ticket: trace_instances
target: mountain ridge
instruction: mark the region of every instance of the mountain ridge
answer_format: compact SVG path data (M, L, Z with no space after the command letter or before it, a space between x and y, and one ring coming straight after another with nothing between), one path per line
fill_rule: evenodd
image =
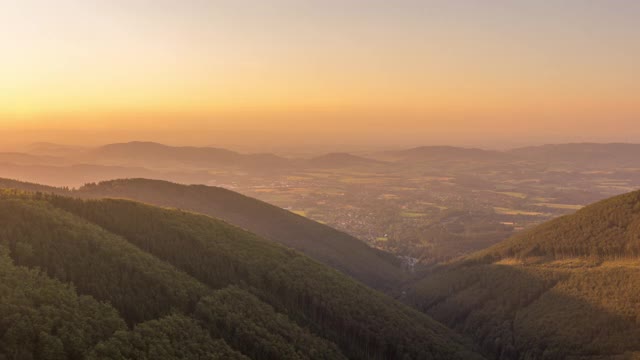
M311 167L334 168L368 166L384 165L385 163L380 161L343 152L335 152L333 153L329 153L316 157L310 159L306 161L306 165Z

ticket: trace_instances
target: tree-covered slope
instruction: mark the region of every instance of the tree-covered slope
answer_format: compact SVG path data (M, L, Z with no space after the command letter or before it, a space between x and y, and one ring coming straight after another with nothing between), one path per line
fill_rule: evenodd
M208 289L184 273L148 254L143 252L125 240L81 219L41 201L26 199L5 198L0 200L0 241L10 249L12 258L20 265L43 269L47 274L64 282L73 283L81 293L90 295L101 301L109 301L129 323L136 323L157 318L174 310L185 312L194 307L199 298L207 294Z
M39 184L5 178L0 178L0 189L17 189L30 192L35 192L58 193L64 193L69 190L65 188L61 188Z
M134 324L155 319L175 312L191 314L197 308L201 311L207 310L206 296L215 296L216 292L168 264L142 251L122 238L114 235L58 209L53 208L47 203L22 199L3 199L0 208L4 226L0 238L18 262L45 269L51 276L73 282L81 292L113 304L128 323ZM280 344L269 342L265 343L260 334L238 334L236 330L242 323L227 321L227 331L216 331L215 335L235 342L244 351L251 349L260 342L263 352L267 346L288 348L289 342L295 343L304 342L299 337L303 335L323 344L318 356L302 358L327 358L328 354L333 358L341 358L334 345L300 330L298 326L287 318L282 319L273 311L261 313L264 321L260 326L267 335L276 329L270 325L276 324L280 328L284 326L292 335ZM208 309L219 317L232 314L233 306L229 309ZM205 321L203 326L213 331L218 325ZM279 359L298 359L285 353L280 353ZM234 304L251 295L247 294L233 300ZM255 359L270 359L260 354ZM30 221L17 221L20 217L30 219ZM47 233L43 235L43 229L48 229Z
M248 360L249 358L234 350L221 339L213 339L208 332L194 319L181 315L170 315L157 320L152 320L135 326L133 330L126 330L118 332L108 339L98 344L88 356L88 360L112 360L125 359L148 360L162 359L167 360L190 359L213 360Z
M456 262L438 268L413 285L408 294L408 300L438 320L474 338L484 350L500 359L543 359L631 357L640 355L640 263L638 248L640 241L640 192L634 192L609 199L589 206L573 214L552 221L520 234L493 247Z
M473 356L464 341L439 323L296 252L213 218L181 211L164 209L124 200L80 200L53 195L33 194L5 191L0 196L0 245L17 265L43 269L42 280L64 289L75 303L74 290L61 283L72 283L87 304L102 310L95 310L84 321L82 309L69 308L80 329L91 328L85 334L100 333L57 357L44 356L36 342L24 342L30 355L18 358L37 359L105 358L110 359L167 358L334 359L446 359ZM23 331L23 338L39 338L40 334L24 333L21 321L7 323L0 319L0 339L4 339L6 334ZM28 281L16 282L0 294L11 303L19 303L14 294L31 291ZM12 348L0 342L0 354L12 359ZM13 276L10 270L17 267L9 263L0 270L0 276ZM22 304L29 312L39 308L41 301ZM47 314L57 314L60 302L56 300L55 306L47 307ZM56 324L49 332L59 334L61 327ZM110 323L101 319L110 314ZM55 340L57 348L64 340Z
M0 359L84 359L94 346L101 341L126 328L125 323L118 315L115 309L88 296L78 296L73 287L51 279L37 270L33 270L15 265L8 255L8 249L0 244Z
M241 284L260 298L301 325L337 344L351 358L398 358L406 355L413 358L436 357L442 353L448 353L456 347L453 334L444 327L419 313L299 253L268 241L244 230L207 216L177 210L165 209L125 200L86 200L54 196L49 199L53 205L83 218L125 238L143 250L181 269L210 287L217 288L233 284ZM445 342L431 340L439 339Z
M509 239L492 247L470 256L468 260L489 261L510 257L521 258L543 257L557 259L576 257L590 257L596 259L604 259L635 258L640 256L640 191L635 191L598 202L582 209L573 214L555 219L529 230L516 235Z
M61 210L54 208L46 202L21 195L16 198L11 194L0 200L0 216L3 226L0 236L0 242L8 248L13 258L20 263L45 270L52 277L73 283L80 292L110 303L116 308L127 323L133 325L152 320L175 313L194 314L197 307L201 311L206 310L208 303L202 301L218 293L170 265L142 251L122 238L109 233L98 227ZM261 311L263 321L260 325L264 333L269 333L284 326L291 335L281 343L265 342L261 335L256 333L240 334L235 330L243 323L227 321L225 331L217 331L218 325L202 319L202 326L210 330L216 336L235 343L243 351L250 350L260 343L263 351L268 347L288 348L290 344L300 343L310 339L323 345L316 355L302 357L309 359L343 358L335 345L300 329L295 323L273 311ZM225 309L214 308L207 310L219 317L230 314L232 307ZM297 359L301 357L281 353L279 359ZM232 300L234 304L251 295L246 294ZM165 350L167 346L154 342L148 346L159 346ZM254 359L271 359L259 353Z
M224 220L232 224L246 229L262 237L279 243L299 251L312 258L339 270L372 287L383 290L392 289L405 279L398 260L392 255L373 248L356 238L327 226L277 207L223 188L200 185L182 185L164 181L143 179L122 179L87 185L75 191L0 178L0 187L59 194L87 198L125 198L159 206L171 207L200 213Z
M74 196L125 198L156 205L172 207L201 213L221 219L266 238L297 250L314 259L331 266L375 288L387 289L398 284L404 278L399 265L391 255L370 247L360 240L322 224L261 201L221 188L198 185L186 186L163 181L140 179L110 181L84 187L73 194Z

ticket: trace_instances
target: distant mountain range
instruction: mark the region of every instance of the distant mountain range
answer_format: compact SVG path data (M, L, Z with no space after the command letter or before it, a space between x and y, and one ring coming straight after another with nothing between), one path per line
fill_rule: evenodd
M152 142L129 142L104 145L97 148L76 148L46 143L40 143L29 147L30 151L21 153L0 153L0 162L19 164L57 165L62 164L87 164L152 168L194 167L199 168L237 168L255 171L265 171L312 168L341 168L391 165L395 162L406 163L419 163L457 161L496 162L530 161L547 164L571 164L583 166L640 166L640 144L612 143L608 144L588 143L560 144L525 147L506 151L500 151L448 146L424 146L405 150L380 153L375 153L368 157L357 156L349 153L330 153L307 159L291 159L268 153L256 154L244 154L229 150L211 147L170 146Z
M307 171L339 169L348 170L369 170L393 172L411 170L425 171L434 174L460 166L468 172L476 168L480 171L508 172L523 169L537 169L542 172L552 168L556 171L620 170L640 168L640 144L562 144L520 148L508 151L493 151L478 149L441 146L428 146L405 150L359 156L346 153L332 153L306 159L288 158L272 154L244 154L228 150L210 147L176 147L150 142L131 142L107 145L96 148L81 148L45 143L36 144L29 148L34 152L10 152L0 153L0 177L12 178L58 186L78 187L89 182L97 182L118 178L152 178L181 183L226 184L233 181L235 175L272 177L285 176ZM218 175L227 173L229 177L225 178Z
M257 154L241 154L230 150L208 147L174 147L151 142L129 142L131 143L109 144L90 151L86 154L86 160L97 160L120 164L124 163L141 166L152 167L165 167L190 165L204 168L227 167L236 167L253 170L281 170L289 168L336 168L366 166L370 166L383 163L378 161L346 153L332 153L309 159L290 159L267 153Z
M384 162L371 159L346 153L332 153L313 158L308 160L305 164L306 167L317 168L341 168L364 167L385 165Z
M577 143L573 144L560 144L518 148L509 152L524 159L542 162L557 163L575 164L594 167L599 166L624 167L636 167L640 166L640 144L614 143L605 144L593 143Z
M486 150L474 148L469 148L446 146L424 146L405 150L389 152L382 154L383 157L398 161L407 162L445 161L491 161L511 159L510 154L505 152Z
M54 165L56 164L60 165L66 162L63 158L55 156L41 155L36 155L27 153L11 152L0 152L0 163L17 164L23 165L46 164Z
M131 142L127 143L110 144L88 151L83 158L88 161L94 161L109 162L119 164L123 163L133 165L149 167L172 167L189 165L204 168L213 168L222 166L243 167L257 170L272 169L290 165L288 160L272 154L242 154L224 149L205 147L174 147L152 142Z
M24 151L31 154L42 155L47 155L64 157L67 156L80 153L88 150L88 148L79 146L66 145L47 142L36 142L38 143L33 143L27 146Z
M530 161L544 164L575 165L591 167L619 167L623 166L634 167L640 166L640 144L610 143L606 144L592 143L572 143L568 144L561 144L534 146L518 148L506 151L497 151L472 148L466 148L446 146L425 146L406 150L381 153L380 158L397 161L413 163L420 162L458 161L489 162L505 162Z

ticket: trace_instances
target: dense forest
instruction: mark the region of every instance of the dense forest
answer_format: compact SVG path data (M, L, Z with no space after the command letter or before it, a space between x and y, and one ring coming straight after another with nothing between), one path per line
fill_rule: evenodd
M37 270L16 266L10 258L8 249L0 244L0 359L83 359L92 348L102 340L106 340L117 331L126 330L126 325L112 306L100 302L89 296L79 296L73 287L52 279Z
M484 351L500 359L548 359L616 357L622 359L640 356L640 264L638 249L640 242L640 192L633 192L606 200L587 207L574 214L557 219L520 234L489 249L437 268L412 286L407 296L408 301L449 326L474 338Z
M0 245L2 249L0 303L0 359L140 359L171 358L330 359L440 359L477 357L466 341L439 323L297 252L219 220L179 210L163 209L126 200L82 200L56 195L6 190L0 196Z
M215 339L211 337L209 332L205 329L195 320L186 316L173 314L156 320L152 320L136 325L134 329L117 331L112 336L96 345L88 354L87 359L91 360L106 359L104 360L129 359L152 360L157 359L192 359L215 360L219 359L240 360L248 360L249 358L234 350L221 339Z
M595 259L608 259L635 258L640 256L640 190L604 200L582 209L571 215L561 217L550 221L528 231L523 232L500 244L470 256L470 260L485 261L489 262L508 257L523 258L541 257L557 259L579 257L589 257Z
M193 211L215 217L246 229L265 238L297 250L312 258L339 270L375 288L386 290L401 281L403 275L397 259L391 255L370 247L358 239L327 226L277 207L223 188L200 185L183 185L162 181L142 179L125 179L86 185L73 194L74 196L91 197L114 197L130 199L160 206L164 206Z
M108 181L96 184L88 184L77 190L71 191L67 189L50 187L0 178L0 187L13 188L29 191L38 191L87 198L125 198L159 206L171 207L206 214L246 229L262 237L282 244L341 271L372 287L387 291L405 278L399 262L394 256L371 247L358 239L327 226L277 207L223 188L200 185L182 185L164 181L141 179L128 179Z

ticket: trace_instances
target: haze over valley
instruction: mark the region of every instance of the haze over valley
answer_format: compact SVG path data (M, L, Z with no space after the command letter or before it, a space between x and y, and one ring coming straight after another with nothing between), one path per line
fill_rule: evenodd
M61 187L78 188L86 184L122 178L143 178L164 180L184 184L201 184L226 188L256 198L343 231L366 242L371 246L404 258L411 263L431 264L470 253L505 239L518 231L575 211L592 202L636 189L640 184L640 145L611 143L603 144L592 143L543 145L500 151L444 146L426 146L398 151L319 154L305 158L267 153L242 153L214 147L176 147L150 142L129 142L87 148L41 143L29 146L26 153L0 153L2 177Z

